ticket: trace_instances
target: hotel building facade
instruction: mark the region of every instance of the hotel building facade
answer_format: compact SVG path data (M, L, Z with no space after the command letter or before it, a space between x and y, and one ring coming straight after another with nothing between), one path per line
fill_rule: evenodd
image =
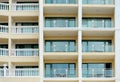
M0 82L120 82L120 23L120 0L0 0Z

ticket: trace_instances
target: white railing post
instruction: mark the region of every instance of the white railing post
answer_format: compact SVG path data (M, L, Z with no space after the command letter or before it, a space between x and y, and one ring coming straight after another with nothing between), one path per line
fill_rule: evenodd
M53 69L54 73L54 77L56 77L56 69Z
M66 77L68 77L68 69L65 69L66 73Z
M96 77L94 75L94 69L92 69L92 77Z
M103 77L105 77L105 73L106 69L104 69L102 70L103 74Z
M3 67L4 73L4 77L7 76L7 64L4 64Z

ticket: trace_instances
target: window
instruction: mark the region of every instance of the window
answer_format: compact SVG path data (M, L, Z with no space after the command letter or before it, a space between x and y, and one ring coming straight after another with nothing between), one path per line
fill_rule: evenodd
M24 49L24 48L28 49L32 48L30 49L37 49L38 48L38 44L17 44L15 45L17 49Z
M0 44L0 48L3 48L7 49L8 48L8 44Z

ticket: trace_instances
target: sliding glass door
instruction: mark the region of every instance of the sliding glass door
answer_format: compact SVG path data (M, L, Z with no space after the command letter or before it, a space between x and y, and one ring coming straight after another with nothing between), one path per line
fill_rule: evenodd
M76 75L76 67L74 63L67 63L69 64L65 63L67 64L57 63L46 63L45 66L45 77L75 77Z

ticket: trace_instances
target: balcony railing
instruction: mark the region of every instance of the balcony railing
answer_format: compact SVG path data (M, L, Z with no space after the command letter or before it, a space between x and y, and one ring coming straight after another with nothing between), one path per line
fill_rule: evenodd
M109 5L114 4L113 0L83 0L83 4L98 4L105 5Z
M8 56L8 49L0 48L0 56Z
M39 54L39 50L37 49L12 49L12 55L15 56L38 56Z
M76 46L70 46L64 45L66 46L45 46L45 52L76 52Z
M4 76L4 70L2 69L0 69L0 77L3 76Z
M9 70L7 69L3 69L5 68L1 69L0 67L0 77L7 76L9 76Z
M103 78L101 77L109 78L114 77L114 74L112 69L104 69L100 68L96 68L94 69L82 69L82 77L85 78L92 78L90 77L99 78Z
M13 72L12 71L13 74L11 75L16 76L38 76L39 71L37 71L39 70L35 68L31 69L33 68L29 68L27 69L16 69L12 70Z
M12 29L12 33L15 34L37 34L38 32L38 26L13 26Z
M17 11L38 11L39 9L39 4L37 3L24 3L22 4L13 4L12 6L12 10Z
M83 44L82 51L85 52L113 52L114 50L113 51L113 46L111 45L103 46L105 45L97 45L85 46Z
M76 0L45 0L45 3L48 4L76 4Z
M0 3L0 10L9 10L9 4L4 3Z
M45 23L45 27L48 28L76 28L76 21L72 20L71 22L68 18L68 20L51 20L47 21L46 19Z
M6 70L4 69L0 69L0 77L5 76L38 76L39 71L38 70L37 68L26 68L28 69L22 68L24 69L6 69Z
M97 21L84 21L83 19L83 23L86 23L81 25L83 26L81 27L86 28L113 28L112 23L112 22L107 21L106 23L103 19L103 21L100 20L99 22Z
M73 78L77 77L77 74L76 69L50 69L52 70L48 69L45 69L45 77L48 78L55 78L59 77L64 78L68 77L69 78Z
M0 32L3 33L8 33L8 26L0 25Z

